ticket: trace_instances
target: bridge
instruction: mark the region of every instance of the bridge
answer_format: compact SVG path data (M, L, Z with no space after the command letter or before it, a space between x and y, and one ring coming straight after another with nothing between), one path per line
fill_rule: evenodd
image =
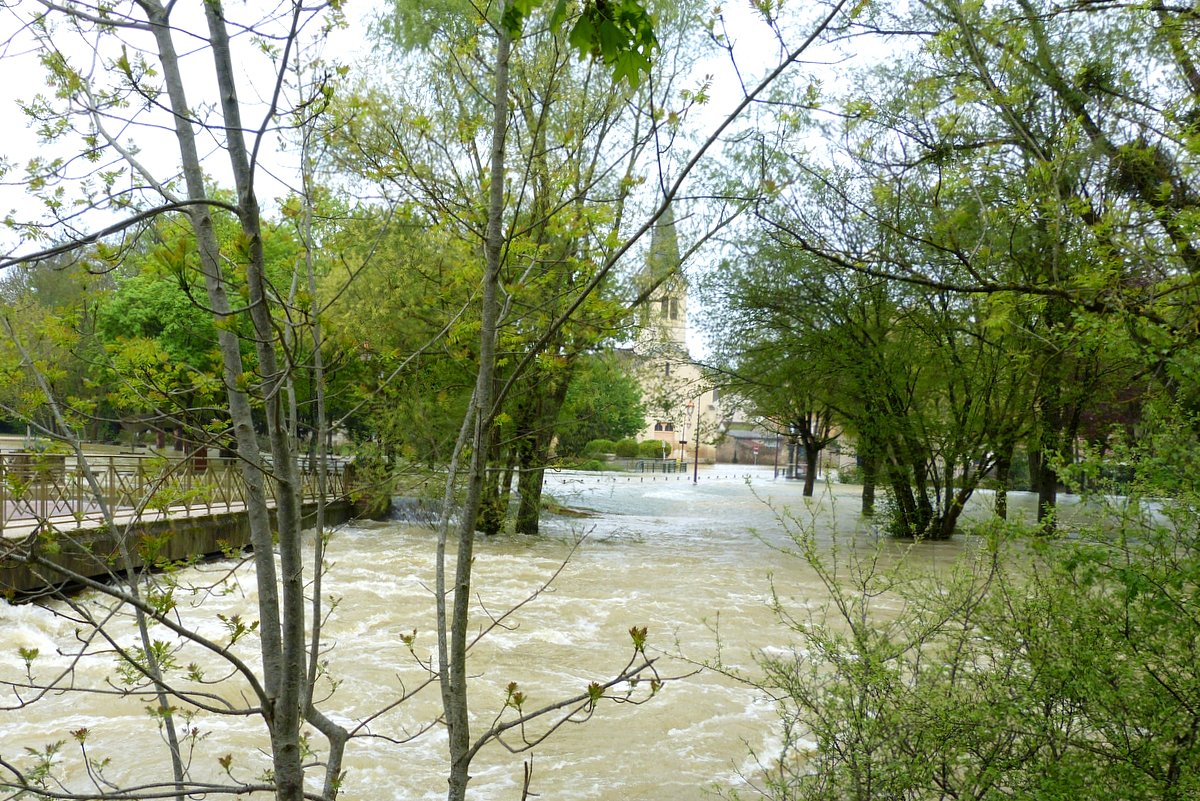
M105 578L125 569L124 553L129 553L133 567L153 566L215 554L236 552L249 545L249 524L245 504L245 483L237 460L196 455L186 457L152 454L88 454L82 461L71 455L19 451L0 454L0 593L25 595L69 582L62 572L30 566L23 556L33 550L68 571L90 578ZM314 523L322 482L325 487L327 524L343 523L351 514L345 464L331 460L321 477L313 466L305 465L301 471L302 513Z

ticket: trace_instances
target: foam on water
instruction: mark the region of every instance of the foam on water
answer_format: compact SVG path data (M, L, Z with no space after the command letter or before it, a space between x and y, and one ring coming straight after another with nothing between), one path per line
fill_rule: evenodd
M754 773L747 745L768 761L780 747L775 711L759 692L714 672L697 672L697 665L717 656L752 675L759 654L791 655L790 636L771 608L771 583L794 610L821 604L824 586L806 565L778 550L792 543L787 525L818 525L820 537L860 530L852 488L826 488L824 500L806 501L797 482L771 481L771 468L712 478L702 471L699 487L683 480L638 481L638 477L561 473L547 476L547 491L563 503L598 512L591 518L546 517L543 537L481 537L476 546L471 636L494 624L492 632L472 648L469 667L475 732L505 715L506 685L516 680L533 707L585 690L590 681L607 681L634 656L629 627L646 626L650 634L648 653L667 682L656 698L641 706L603 702L586 725L567 724L535 752L532 791L558 801L696 801L711 798L711 786L737 784L739 772ZM329 545L330 568L322 583L330 616L323 629L328 674L341 684L321 708L336 720L354 726L426 680L434 659L434 538L428 530L397 522L349 526L334 533ZM352 741L347 751L345 799L439 799L445 796L445 734L438 727L413 740L399 743L441 714L437 688L430 686L412 701L371 721L368 736ZM162 743L143 701L63 694L25 710L0 713L0 753L13 754L86 725L104 733L98 747L116 760L135 752L156 755L142 768L126 760L120 776L162 776ZM11 681L25 670L17 648L36 648L48 658L75 648L73 624L37 607L0 605L0 677ZM264 766L262 726L253 720L201 714L196 721L209 735L197 745L198 773L219 778L218 757L233 752L248 773ZM206 597L195 609L182 591L180 613L205 636L224 643L228 629L218 615L255 619L257 592L251 570L240 570L233 593ZM482 750L472 769L471 797L486 801L519 798L524 756L492 744ZM113 663L109 656L84 664L79 681L102 687ZM178 580L202 582L233 568L230 562L183 570ZM231 681L201 688L241 705L246 688ZM189 647L183 656L219 676L213 655ZM546 593L502 617L537 591L569 556L570 560ZM254 664L258 639L248 635L233 650ZM116 625L120 641L135 642L136 632L126 619ZM779 509L793 510L797 523L781 524ZM416 630L415 658L401 639ZM589 536L571 553L580 532Z

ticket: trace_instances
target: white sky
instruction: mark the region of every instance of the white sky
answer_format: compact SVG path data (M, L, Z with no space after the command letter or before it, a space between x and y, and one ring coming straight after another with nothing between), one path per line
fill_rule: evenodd
M0 10L0 76L21 76L21 80L0 80L0 153L13 167L0 184L0 215L11 215L20 222L37 218L43 207L24 190L25 166L33 157L71 156L80 149L75 138L56 146L42 142L18 103L53 91L45 85L38 46L27 33L14 35L19 15L28 15L41 7L38 3L26 0ZM216 104L215 79L209 54L199 46L207 30L198 4L182 3L172 19L180 30L175 38L191 107L199 110ZM140 115L133 126L123 127L122 121L110 120L107 125L120 142L135 142L140 152L137 157L157 179L169 179L178 174L179 158L169 115L161 112ZM274 67L246 35L234 38L235 69L241 71L241 95L245 127L256 127L262 122L265 103L273 91ZM297 160L292 149L281 148L278 136L272 136L260 149L259 193L263 198L277 198L287 194L289 185L297 181ZM347 31L336 31L322 49L327 61L352 61L365 46L359 21L356 17ZM206 171L220 186L233 185L225 154L211 136L201 135L199 140ZM85 39L63 30L56 42L80 70L93 65L98 76L104 76L103 62L93 57ZM0 226L0 253L27 252L38 247L36 243L19 243L13 233ZM140 46L150 50L150 36L136 32L126 33L131 61ZM261 13L261 5L227 4L227 15ZM107 225L118 218L113 214L88 219L91 226ZM102 57L111 60L121 53L118 46L110 44ZM93 169L90 165L79 164L76 174ZM311 36L302 46L313 47Z

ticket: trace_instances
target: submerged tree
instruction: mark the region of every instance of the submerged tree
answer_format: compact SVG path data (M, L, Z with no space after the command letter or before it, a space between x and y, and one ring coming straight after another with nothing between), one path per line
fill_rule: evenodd
M1112 390L1148 374L1175 393L1187 394L1194 337L1188 334L1195 283L1191 219L1195 193L1185 155L1193 133L1181 110L1196 97L1190 76L1195 40L1174 9L1059 7L1023 1L985 6L935 0L904 9L872 8L862 21L864 31L906 41L895 57L859 73L859 82L831 103L838 135L827 169L816 166L808 153L786 146L773 150L781 199L761 212L782 243L874 278L981 298L980 313L990 335L1022 354L1032 416L1028 428L1012 427L999 450L1007 461L1022 442L1032 458L1032 478L1046 530L1052 529L1059 464L1070 460L1083 420L1118 396ZM803 137L817 128L805 117L781 118L781 130ZM866 240L846 237L841 222L848 216L875 233Z

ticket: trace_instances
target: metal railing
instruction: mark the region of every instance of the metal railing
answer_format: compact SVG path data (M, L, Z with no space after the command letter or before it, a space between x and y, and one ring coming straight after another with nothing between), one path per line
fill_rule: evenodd
M243 507L245 500L245 483L237 459L191 455L187 457L135 454L88 455L85 460L95 482L89 481L84 467L74 456L49 453L9 452L0 454L0 537L9 529L27 530L31 524L52 521L56 528L85 527L102 522L101 500L116 514L124 515L151 512L205 511L209 513ZM326 498L342 498L347 494L345 466L332 461L327 467ZM305 464L300 475L302 497L309 501L318 497L318 472ZM273 503L274 481L266 483Z
M680 463L673 459L645 459L638 461L634 469L638 472L644 473L647 472L653 473L657 472L668 473L673 473L681 471Z

